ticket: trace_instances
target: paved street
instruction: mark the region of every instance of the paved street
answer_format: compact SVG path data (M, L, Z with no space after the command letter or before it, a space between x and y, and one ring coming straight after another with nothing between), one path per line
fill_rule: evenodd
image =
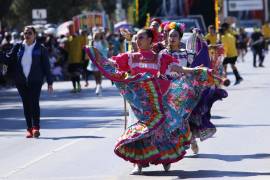
M184 159L172 165L171 171L167 173L163 172L162 165L154 166L144 169L144 174L139 176L128 175L133 168L131 164L117 157L113 152L114 144L123 131L124 126L123 107L123 100L117 91L108 80L104 81L102 97L96 97L94 93L94 81L90 82L90 88L84 88L80 94L70 94L71 82L58 82L54 84L55 92L51 95L46 92L46 85L41 96L42 120L41 138L37 139L25 139L25 124L21 102L17 93L16 89L0 90L0 179L23 180L70 180L107 179L112 180L117 179L121 180L142 179L199 179L215 180L231 179L270 180L270 120L268 112L270 112L270 55L266 56L265 68L252 68L251 53L249 53L244 63L236 63L244 80L240 85L227 87L229 97L215 104L212 111L213 121L218 130L214 137L204 142L199 142L200 153L194 156L190 150ZM230 73L229 77L234 83L234 77Z

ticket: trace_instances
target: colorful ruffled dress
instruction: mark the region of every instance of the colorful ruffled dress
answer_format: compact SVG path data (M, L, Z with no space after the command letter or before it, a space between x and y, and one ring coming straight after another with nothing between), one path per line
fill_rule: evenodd
M176 60L177 58L178 64L178 65L184 67L188 67L191 62L193 62L194 56L195 54L192 52L185 49L180 49L177 51L173 51L166 49L164 49L159 52L161 54L167 54L173 56Z
M202 93L200 100L194 109L189 118L189 122L191 131L194 138L198 138L203 141L211 137L216 133L216 129L215 125L211 121L211 109L213 105L217 100L221 100L228 96L227 91L221 88L221 81L218 81L212 85L214 86L205 89ZM214 71L212 73L220 78L224 77L224 72L222 64L222 59L223 49L221 46L215 49L215 52L210 52L212 56L209 56L208 49L207 45L203 41L195 37L191 37L196 39L194 43L195 48L193 48L197 53L197 54L194 60L191 64L191 67L195 67L202 64L206 67L210 68Z
M213 85L215 82L210 70L198 68L194 74L171 80L166 80L162 79L158 76L158 72L165 73L172 63L175 63L175 59L168 55L157 56L153 51L143 51L135 53L125 53L113 58L117 66L113 66L95 50L92 48L86 48L86 51L90 58L97 66L106 77L114 81L121 94L129 103L133 112L138 120L137 122L127 128L116 144L114 151L118 156L128 161L146 166L150 164L171 163L176 162L183 158L190 143L191 135L187 120L195 106L196 106L204 89ZM128 71L131 75L127 75Z

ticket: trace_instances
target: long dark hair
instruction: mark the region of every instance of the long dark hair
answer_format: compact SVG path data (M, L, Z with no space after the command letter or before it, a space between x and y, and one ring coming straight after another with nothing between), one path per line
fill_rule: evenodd
M178 32L180 40L182 38L185 27L185 24L176 22L171 22L168 24L168 28L171 30L176 30Z
M145 33L147 36L147 37L151 38L151 44L153 41L155 36L153 30L150 28L144 28L146 29L141 29L139 32Z
M24 29L31 29L36 36L36 32L37 33L35 28L32 26L25 26Z

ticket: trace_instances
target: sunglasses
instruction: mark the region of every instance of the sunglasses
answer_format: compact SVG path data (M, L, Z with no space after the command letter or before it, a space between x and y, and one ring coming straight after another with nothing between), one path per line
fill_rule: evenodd
M24 32L24 35L32 35L34 33L30 32Z

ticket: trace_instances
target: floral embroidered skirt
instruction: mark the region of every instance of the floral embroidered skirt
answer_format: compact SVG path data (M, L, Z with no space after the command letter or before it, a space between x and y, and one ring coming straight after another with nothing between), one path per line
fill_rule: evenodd
M147 73L139 74L135 76L127 76L119 71L108 63L104 57L96 61L93 49L87 47L86 51L92 61L103 74L105 76L115 82L116 87L118 88L120 93L128 102L134 115L138 121L128 127L126 131L119 138L116 144L114 151L117 155L125 160L145 166L152 164L164 164L176 162L182 159L190 145L191 135L188 118L198 103L203 91L215 84L215 80L210 71L206 68L198 68L193 74L170 80L164 80Z

